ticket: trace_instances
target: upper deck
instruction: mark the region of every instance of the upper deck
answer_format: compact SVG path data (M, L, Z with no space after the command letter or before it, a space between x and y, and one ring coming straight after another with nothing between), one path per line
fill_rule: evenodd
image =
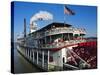
M86 33L85 29L80 28L76 28L72 27L72 25L61 23L52 23L48 25L30 34L28 35L31 35L35 38L42 38L46 36L54 35L59 34L69 33L78 34L86 34Z
M85 41L83 38L83 37L86 33L87 32L83 29L76 28L72 27L72 25L61 23L53 23L51 24L50 24L42 28L41 29L29 34L24 38L22 39L26 42L23 43L26 43L26 46L35 48L46 49L58 49L63 47L68 46L74 45L82 42L86 42Z

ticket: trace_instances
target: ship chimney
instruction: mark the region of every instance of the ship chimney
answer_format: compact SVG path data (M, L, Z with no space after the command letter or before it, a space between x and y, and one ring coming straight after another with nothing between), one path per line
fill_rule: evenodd
M26 19L24 17L24 39L26 36Z

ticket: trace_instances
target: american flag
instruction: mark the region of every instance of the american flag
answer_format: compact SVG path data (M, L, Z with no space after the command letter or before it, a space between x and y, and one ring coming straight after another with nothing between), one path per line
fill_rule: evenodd
M75 13L70 9L66 6L64 6L64 14L73 15L75 15Z

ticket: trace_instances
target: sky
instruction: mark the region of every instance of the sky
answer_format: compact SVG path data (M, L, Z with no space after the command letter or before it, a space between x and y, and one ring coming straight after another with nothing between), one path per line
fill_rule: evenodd
M64 20L65 22L65 23L70 24L74 27L81 28L85 28L86 32L87 32L86 36L89 37L98 35L97 34L97 7L95 6L90 6L72 5L67 4L67 7L71 9L75 14L76 15L72 15L64 14L64 5L62 4L55 4L41 3L25 2L15 2L14 5L14 33L15 39L19 34L23 33L24 29L24 18L26 18L27 29L27 33L29 33L30 19L33 15L40 11L45 11L50 12L53 16L53 20L47 21L39 21L38 20L37 25L39 29L53 22L57 22L64 23ZM65 20L64 19L65 16Z

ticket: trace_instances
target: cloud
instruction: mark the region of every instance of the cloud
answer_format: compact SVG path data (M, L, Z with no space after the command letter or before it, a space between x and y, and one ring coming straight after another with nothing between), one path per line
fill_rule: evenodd
M39 12L32 16L30 20L30 24L33 24L31 23L39 20L53 20L53 15L50 13L46 11L39 11Z

